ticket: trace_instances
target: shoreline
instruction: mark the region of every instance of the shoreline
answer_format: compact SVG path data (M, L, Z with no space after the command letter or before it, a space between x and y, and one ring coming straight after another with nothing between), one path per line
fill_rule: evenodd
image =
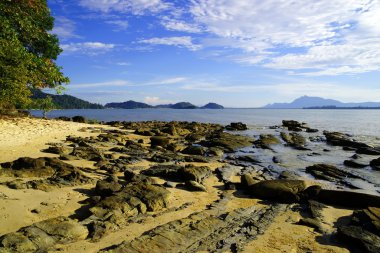
M240 185L241 178L257 182L277 179L278 175L286 180L301 180L306 183L305 189L311 185L319 185L330 191L339 188L345 192L350 185L368 187L374 182L365 180L366 174L361 175L364 181L359 184L358 179L333 182L334 188L323 180L305 178L296 170L284 173L283 168L305 166L324 160L317 155L306 155L321 152L326 160L343 158L349 156L338 146L329 146L330 152L324 152L325 144L308 140L304 143L286 143L278 137L271 137L278 129L268 129L251 139L221 132L222 126L214 124L171 122L121 122L110 125L100 125L33 118L16 118L12 119L0 119L0 162L8 174L0 175L0 220L3 225L0 231L0 241L13 232L26 235L21 228L28 227L63 216L70 217L69 223L84 232L78 236L78 240L67 239L51 248L63 252L96 252L111 246L128 253L132 243L144 242L153 250L158 244L157 238L144 235L147 231L155 231L160 225L162 235L173 236L164 226L172 227L191 241L191 235L186 229L186 223L190 216L194 223L212 222L206 231L221 228L212 232L222 236L226 223L215 218L228 213L236 218L228 225L236 230L221 247L227 249L236 242L240 242L244 252L275 252L307 250L314 252L349 252L350 247L341 241L336 241L333 237L337 230L336 224L347 225L347 221L336 223L340 218L352 216L354 210L362 210L365 206L358 208L326 205L320 208L319 216L311 217L316 223L298 224L310 215L295 210L306 204L288 203L277 206L276 202L266 203L248 194ZM122 214L112 209L107 209L114 217L110 222L99 208L105 200L146 184L148 181L153 194L158 194L152 206L150 200L141 200L143 204L127 213ZM4 163L13 161L21 157L46 157L45 166L51 162L58 164L54 166L75 166L61 169L77 171L75 178L49 176L49 172L40 167L32 169L47 174L41 177L31 176L13 176L12 171L5 168ZM253 235L243 238L239 231L243 228L245 213L255 216L256 212L262 212L263 235ZM160 168L175 169L170 173L178 173L174 179L179 181L173 182L157 172ZM212 238L207 236L197 239L208 245L197 249L205 250L214 248ZM187 169L194 179L192 184L180 178ZM305 128L300 131L309 138L317 138L322 133L306 133ZM254 149L247 149L242 153L231 150L253 145ZM184 228L176 227L174 220L182 221ZM275 154L279 162L273 163L271 154ZM326 236L322 243L316 239L322 235ZM57 153L47 153L41 150L49 149ZM368 160L377 156L362 155ZM380 194L372 189L370 193L379 196ZM202 143L199 148L191 143ZM299 149L306 146L311 151ZM215 133L209 140L208 133ZM173 242L166 242L168 247ZM101 227L95 229L94 224Z

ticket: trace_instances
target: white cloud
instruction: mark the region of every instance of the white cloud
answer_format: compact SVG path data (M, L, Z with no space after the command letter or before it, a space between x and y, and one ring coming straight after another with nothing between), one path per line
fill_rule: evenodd
M195 44L193 44L192 39L190 36L180 36L178 37L165 37L157 38L159 37L141 40L140 39L139 43L142 43L154 45L164 45L182 47L186 48L193 51L199 50L202 46Z
M130 26L129 25L128 21L124 20L109 20L107 21L106 22L106 23L111 25L115 26L115 31L119 31L128 30L126 29Z
M149 96L146 96L144 99L144 101L145 103L153 105L164 104L172 103L172 101L170 100L165 100L158 98L160 97L151 96L153 97Z
M176 84L184 82L184 81L188 79L184 77L175 77L171 78L144 82L141 83L124 80L114 80L102 82L93 83L73 84L69 86L72 88L78 88L78 89L82 88L103 87L114 87L118 86L131 87L155 86L164 85L169 85Z
M116 11L120 12L129 13L129 12L134 14L139 15L143 14L148 11L151 12L158 12L169 8L170 5L160 0L80 0L80 4L85 7L89 8L93 10L104 12Z
M184 22L184 21L173 19L166 17L162 20L162 24L167 30L174 31L178 31L190 33L199 33L201 32L201 28L196 25Z
M235 57L236 61L247 64L256 65L263 65L269 68L284 69L290 69L303 72L308 69L306 75L333 75L380 70L380 62L379 58L380 46L379 40L380 34L380 0L320 0L288 1L268 0L264 1L256 0L242 0L238 1L220 0L193 0L190 10L194 17L196 24L215 36L214 41L208 40L209 46L225 46L231 48L239 48L247 53L245 56Z
M81 43L76 43L62 44L61 47L63 49L64 53L77 53L89 55L96 55L104 53L109 51L115 48L117 46L114 44L110 44L98 42L85 42Z
M95 83L90 83L78 84L74 84L70 85L70 88L78 89L85 88L104 87L111 87L126 86L130 86L130 84L128 81L122 80L114 80L112 81L103 82Z
M298 82L271 84L257 84L235 85L222 85L218 83L208 82L195 82L182 86L181 89L187 90L211 92L234 93L249 93L256 94L257 98L266 97L270 94L270 97L282 97L280 98L291 100L304 95L315 96L337 99L345 102L360 101L378 101L380 96L380 88L373 88L375 89L359 87L359 88L340 84L319 82L305 81L299 80Z
M172 77L174 78L162 79L164 80L153 81L147 84L156 85L173 84L176 84L181 83L187 80L187 78L185 77Z
M132 64L128 62L117 62L116 65L121 66L129 66Z
M54 34L58 35L59 38L63 40L74 38L80 38L80 36L75 33L76 27L76 26L75 22L65 17L59 16L57 17L55 17L55 25L52 31L52 34Z

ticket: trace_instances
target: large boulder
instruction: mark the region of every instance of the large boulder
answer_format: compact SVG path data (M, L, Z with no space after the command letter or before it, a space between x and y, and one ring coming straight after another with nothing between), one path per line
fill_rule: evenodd
M340 240L354 246L359 246L359 249L363 251L360 252L376 253L380 252L380 237L360 227L356 226L343 226L338 228L338 232L337 235Z
M285 203L292 203L300 201L300 197L299 194L303 192L306 188L305 182L301 180L265 180L267 181L262 181L258 183L253 184L248 187L247 193L255 197L260 198L266 200L273 200Z
M375 170L380 170L380 157L376 159L375 159L370 162L370 166Z
M170 139L166 137L160 136L154 136L150 138L151 143L151 147L153 148L159 146L164 147L164 148L169 145L170 141Z
M185 166L171 165L155 165L146 170L140 172L144 175L159 177L167 180L176 181L183 181L181 182L192 180L201 183L205 178L209 177L212 173L209 167L205 166L197 166L189 165Z
M227 130L232 131L243 131L248 129L246 124L245 124L241 122L232 122L224 128Z
M118 183L118 179L115 177L109 176L111 177L105 178L107 179L97 181L95 189L95 191L98 195L103 197L105 196L109 196L116 192L120 191L122 189L122 185Z
M301 135L297 133L291 132L292 133L281 132L281 138L290 146L296 149L301 150L307 150L309 149L305 148L306 143L306 139Z
M7 234L0 238L0 252L48 252L49 249L59 244L66 244L85 239L88 235L88 229L84 226L66 217L58 217L39 222L27 227L23 228L16 232Z
M107 218L110 212L118 212L122 213L125 217L134 216L140 213L144 213L146 210L151 211L158 211L168 206L170 192L165 189L164 187L141 183L132 183L127 185L124 189L108 197L104 198L97 203L94 207L90 208L90 210L93 214L99 218Z
M352 222L354 225L362 227L367 230L379 236L380 236L380 207L370 207L363 209L354 211Z
M12 176L17 177L42 177L51 176L58 170L73 170L74 166L63 162L56 158L45 157L37 158L22 157L12 162L8 162L0 164L1 169L0 171L0 175Z
M200 143L204 146L211 147L217 147L222 149L223 151L228 152L233 152L240 148L252 146L253 141L250 137L238 135L228 133L220 132L222 133L217 133L206 138L208 139Z
M316 165L308 166L306 169L306 173L308 173L312 175L316 178L334 182L338 182L347 178L347 177L352 178L357 178L359 177L355 175L346 171L344 171L332 165L324 164L314 164Z
M356 207L365 208L369 206L376 207L380 207L380 196L377 196L358 192L348 191L333 190L321 189L314 198L318 201L322 202L326 204L337 205L341 205L347 207Z
M85 145L87 146L83 146L75 147L73 151L70 155L74 156L91 161L100 161L105 160L105 158L103 152L96 148L90 145Z
M259 139L254 142L255 146L261 148L266 149L270 149L272 145L277 145L281 143L279 139L273 135L271 134L261 134Z
M193 155L197 155L204 156L206 153L207 149L205 147L199 146L189 146L187 147L183 150L182 151L183 154Z

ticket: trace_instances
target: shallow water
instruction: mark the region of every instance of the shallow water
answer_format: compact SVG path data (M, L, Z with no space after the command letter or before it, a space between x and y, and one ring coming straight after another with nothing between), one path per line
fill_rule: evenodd
M281 124L281 121L285 119L291 119L308 123L313 128L317 128L321 130L339 131L356 135L368 135L376 137L380 140L380 110L316 110L294 109L234 109L212 110L203 109L195 110L155 109L107 109L99 110L84 109L80 110L57 110L49 112L48 116L53 118L61 116L66 116L70 117L80 115L90 119L94 119L102 121L145 121L149 120L168 121L194 121L227 124L231 122L241 121L252 127L264 127ZM33 116L41 116L41 111L32 111Z

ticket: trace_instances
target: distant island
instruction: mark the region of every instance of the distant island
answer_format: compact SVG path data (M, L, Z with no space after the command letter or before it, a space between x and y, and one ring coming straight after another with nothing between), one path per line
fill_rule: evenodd
M277 103L269 104L263 107L267 109L375 109L380 108L380 102L373 102L351 103L344 103L337 100L323 98L319 97L303 96L296 99L290 103Z
M134 100L129 100L129 101L117 103L118 102L108 103L104 106L107 108L132 109L136 109L153 108L158 108L179 109L223 109L225 108L221 105L215 103L211 103L211 102L203 106L199 107L192 104L188 102L180 102L173 104L167 104L157 105L155 106L140 102L132 101Z
M70 95L54 95L43 92L42 91L37 89L33 89L32 91L31 89L32 95L31 99L43 99L47 97L47 96L51 96L54 103L58 108L59 109L104 109L104 106L99 104L91 103L87 101L80 99Z

